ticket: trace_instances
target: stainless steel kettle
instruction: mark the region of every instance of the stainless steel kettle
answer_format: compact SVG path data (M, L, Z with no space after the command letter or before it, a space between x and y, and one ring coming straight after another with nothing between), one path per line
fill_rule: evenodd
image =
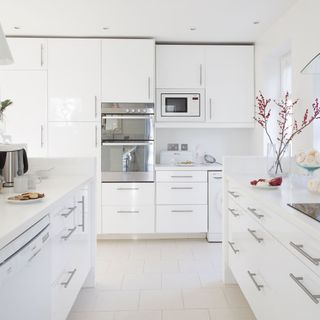
M0 166L1 174L4 178L4 182L3 187L13 187L14 181L14 177L22 175L28 171L28 160L26 152L23 146L21 145L4 144L0 144Z

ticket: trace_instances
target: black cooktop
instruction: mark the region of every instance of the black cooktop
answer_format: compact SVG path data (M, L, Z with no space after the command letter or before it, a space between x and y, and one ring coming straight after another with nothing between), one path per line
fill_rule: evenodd
M320 203L292 203L287 205L310 217L311 218L320 222Z

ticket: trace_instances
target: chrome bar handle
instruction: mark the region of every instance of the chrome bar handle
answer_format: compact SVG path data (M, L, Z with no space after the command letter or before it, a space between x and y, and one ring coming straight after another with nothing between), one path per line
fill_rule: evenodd
M258 291L262 291L261 290L264 286L257 283L257 282L254 277L257 275L255 273L251 273L249 270L247 271L249 276L258 290Z
M136 214L140 213L140 211L132 210L120 210L116 212L121 214L122 213L132 213Z
M301 282L302 280L303 282L303 277L297 277L290 273L289 275L298 286L304 291L315 304L317 304L319 303L320 295L315 295L310 292Z
M95 126L95 146L97 149L98 145L98 129L96 124Z
M202 64L200 64L200 86L202 86L203 78L202 80L203 77L202 72L203 74L202 69Z
M41 138L40 136L41 142L40 140L41 148L45 147L44 146L44 127L45 126L41 125Z
M192 213L195 211L191 210L171 210L172 213Z
M227 192L234 198L238 198L241 196L236 193L237 192L230 191Z
M70 275L67 281L59 283L63 286L65 287L63 288L67 288L69 285L77 270L75 267L75 269L67 273Z
M95 107L94 112L95 110L95 117L96 119L98 114L97 109L97 96L94 96L94 101Z
M260 241L261 243L264 239L257 236L256 233L258 231L250 229L249 228L247 229L249 233L253 236L256 241L260 243Z
M239 213L235 213L236 209L228 208L228 209L234 217L237 217L241 215Z
M30 262L41 252L41 248L37 250L28 260L28 262Z
M236 254L240 251L239 250L234 248L235 243L233 242L228 241L229 244L234 253Z
M209 99L209 104L210 116L210 120L212 120L212 98Z
M67 240L70 238L72 234L76 231L77 227L75 227L67 230L70 232L65 236L62 236L61 239L66 241Z
M259 219L263 218L264 216L265 215L259 214L257 213L257 209L253 208L247 207L248 211L249 211Z
M318 266L319 266L320 260L320 258L314 258L307 253L307 252L303 250L304 246L300 244L296 244L291 241L290 240L290 245L294 248L301 254L315 265Z
M194 188L192 187L171 187L172 190L191 190Z
M44 48L43 44L41 44L40 49L40 64L42 68L44 64L43 53Z
M151 79L149 75L148 80L148 98L150 101L151 95Z
M214 179L219 180L223 179L223 177L213 177Z
M80 227L81 227L83 232L85 231L85 198L86 197L82 196L81 201L78 201L79 204L81 204L81 208L82 212L81 210L82 218L82 223L77 226Z
M120 187L115 190L123 191L134 190L139 190L139 188L137 187L130 187L132 188L128 187Z
M170 177L173 178L193 178L193 176L189 175L191 176L185 176L187 175L183 176L178 176L174 175Z
M66 219L77 207L78 206L74 206L67 209L70 210L66 213L61 214L61 216L65 217Z

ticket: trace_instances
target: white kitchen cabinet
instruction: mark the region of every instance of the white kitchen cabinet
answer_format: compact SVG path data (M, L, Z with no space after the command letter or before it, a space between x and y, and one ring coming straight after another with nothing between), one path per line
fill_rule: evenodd
M154 102L154 91L155 83L154 79L155 67L155 47L154 40L148 39L104 39L102 42L102 102Z
M180 89L188 89L205 88L205 63L204 46L196 45L156 45L156 68L157 72L156 85L157 88Z
M99 133L98 124L91 122L48 122L48 155L51 157L93 157L97 156L99 143Z
M206 116L207 122L217 125L229 127L238 126L249 127L253 127L254 103L254 46L240 46L205 46L206 70Z
M17 143L27 143L27 148L28 156L33 157L44 157L47 153L47 145L46 141L47 129L47 75L46 71L30 71L26 70L22 71L0 71L0 100L10 99L14 103L8 107L4 113L5 117L6 133L12 137L12 142Z
M97 121L100 117L100 79L101 51L100 49L101 41L93 39L48 39L48 121Z
M47 68L47 39L35 38L7 38L8 44L10 48L13 57L14 63L9 65L0 65L0 70L43 70Z

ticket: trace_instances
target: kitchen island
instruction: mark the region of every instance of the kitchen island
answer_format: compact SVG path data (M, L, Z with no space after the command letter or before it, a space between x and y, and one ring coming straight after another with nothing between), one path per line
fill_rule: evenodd
M267 177L264 170L265 159L257 158L226 158L224 164L224 264L224 279L226 283L238 283L247 299L253 311L258 319L316 319L320 317L319 295L320 281L320 226L319 222L288 206L288 203L320 203L320 195L311 193L305 188L298 186L289 179L284 179L283 185L277 189L256 189L248 183L254 179Z
M8 203L7 198L13 194L13 189L5 189L0 198L0 319L21 319L22 315L27 319L35 319L65 320L80 290L84 285L93 287L95 274L96 220L95 210L96 206L95 191L95 161L91 159L77 161L77 165L72 165L72 159L31 160L31 167L38 166L54 167L51 176L37 185L37 191L45 194L44 198L35 203ZM29 296L38 301L39 305L35 304L30 305ZM34 229L39 230L39 237L36 230L32 239L29 235Z

